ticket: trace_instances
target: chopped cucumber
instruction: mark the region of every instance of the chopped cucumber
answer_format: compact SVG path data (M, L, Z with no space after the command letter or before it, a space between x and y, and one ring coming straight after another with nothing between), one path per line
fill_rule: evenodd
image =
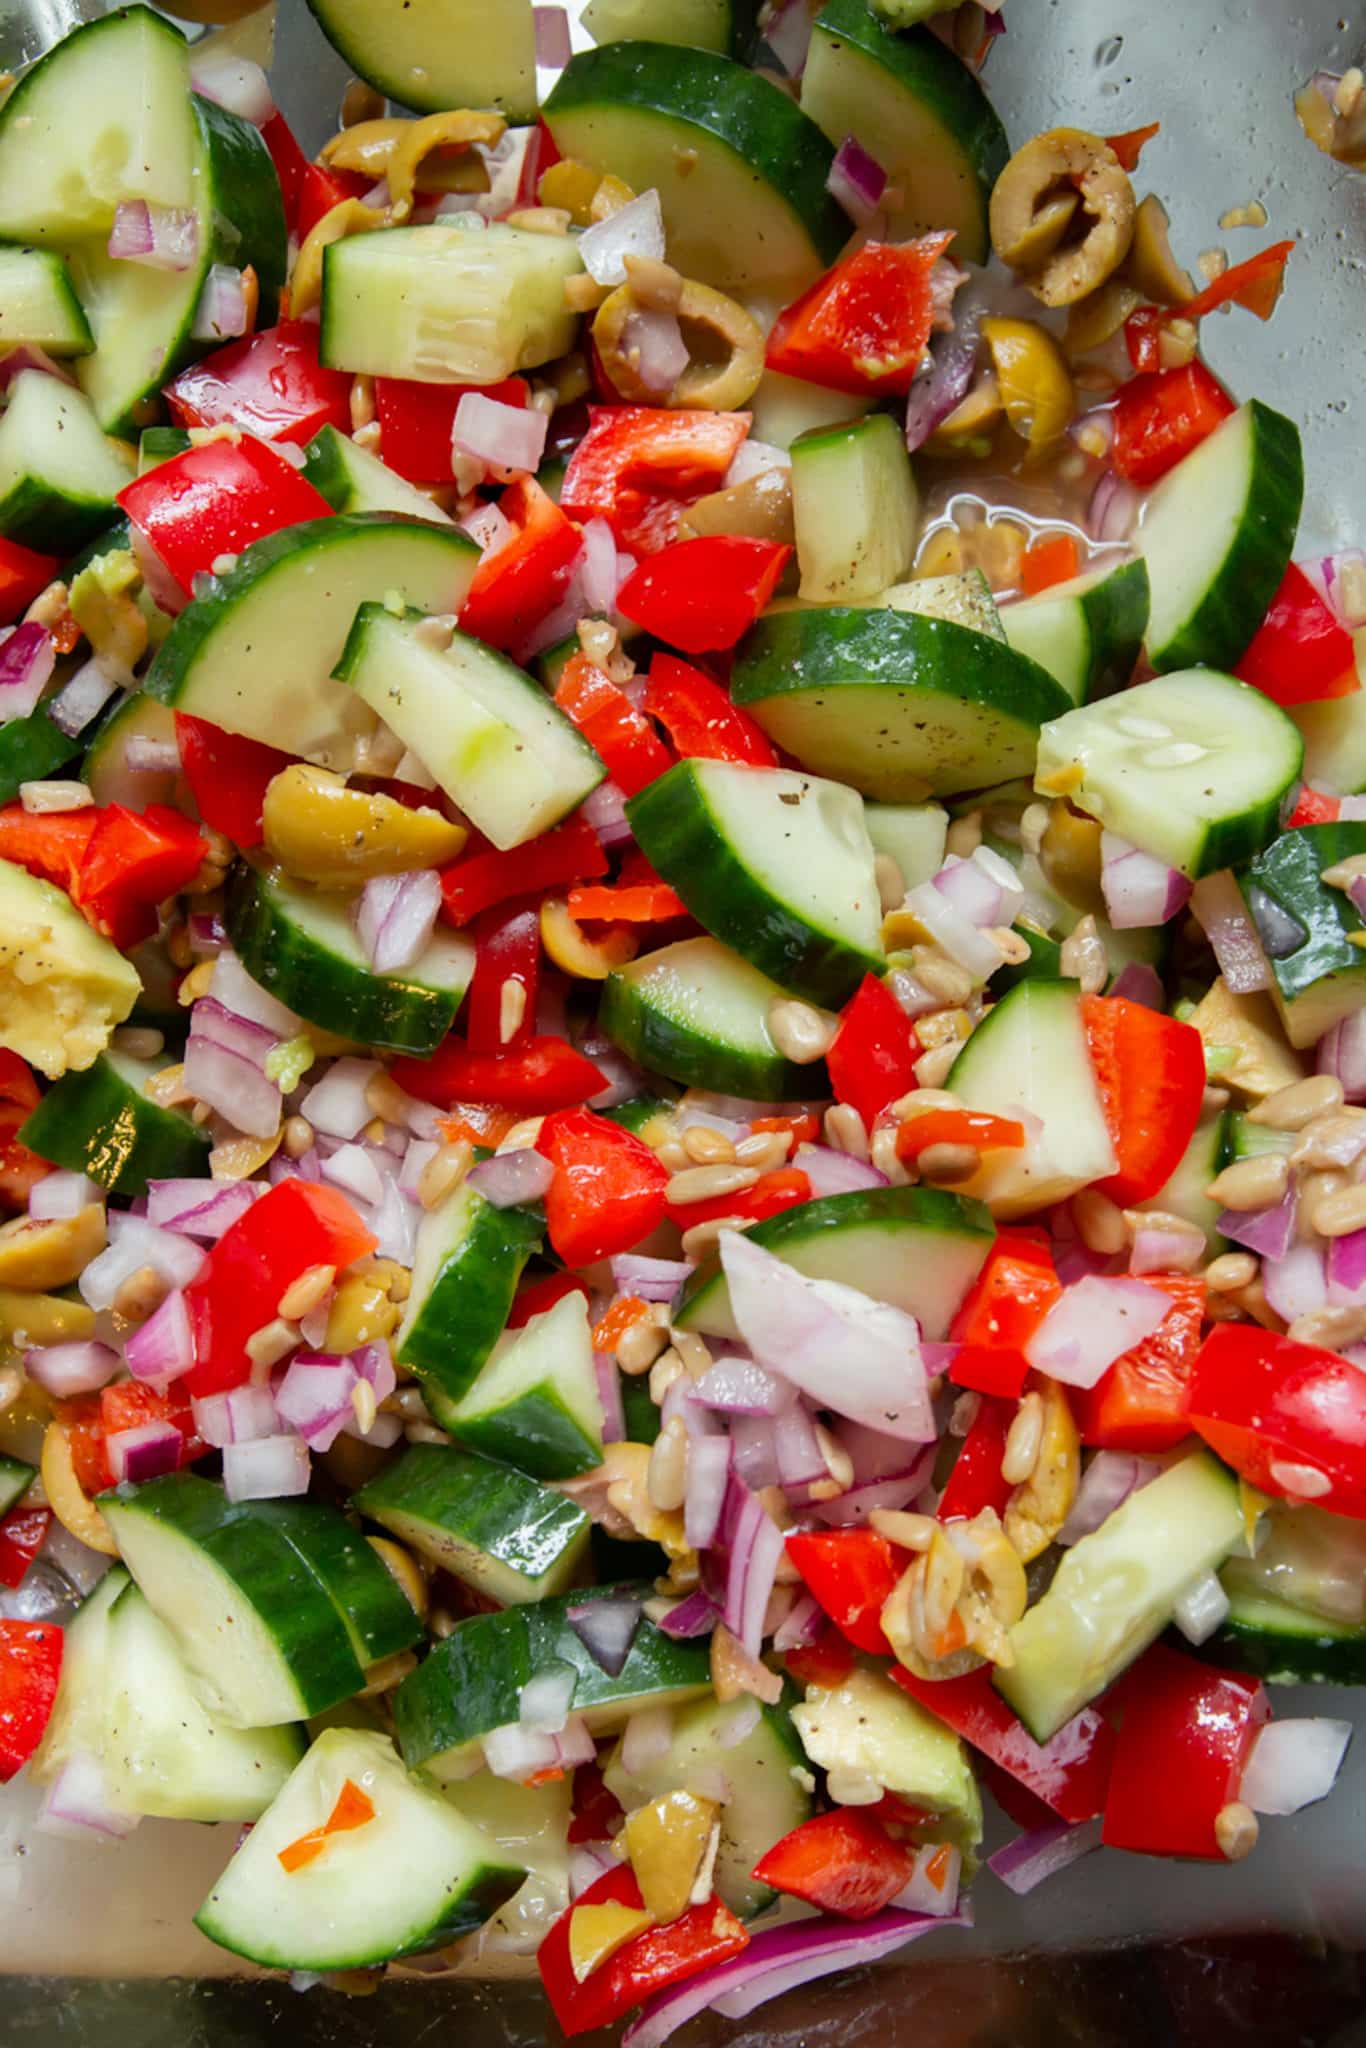
M415 9L409 0L307 0L322 32L356 73L388 98L427 114L460 107L500 108L511 123L535 122L537 110L534 11L530 0L500 0L491 8L486 0L426 0Z
M933 877L943 865L949 819L943 807L935 803L893 804L865 801L865 822L875 853L885 853L896 862L907 890Z
M731 684L733 700L752 713L775 741L811 769L850 783L870 797L897 802L954 793L1032 770L1043 724L1067 708L1067 699L1055 680L1030 660L984 634L949 621L884 609L836 608L770 614L758 622L737 649Z
M801 597L806 603L854 604L875 599L906 575L911 563L919 527L919 500L904 433L890 414L875 414L852 423L815 431L794 442L791 451L791 490Z
M82 751L82 739L64 734L52 721L45 703L27 716L13 719L0 728L0 804L10 804L18 799L21 785L26 782L43 780L54 775Z
M138 440L138 476L143 475L189 449L193 444L188 430L175 427L156 426L143 429Z
M1227 1247L1217 1228L1221 1207L1204 1192L1230 1158L1230 1126L1238 1121L1225 1109L1215 1109L1202 1116L1184 1155L1164 1187L1150 1201L1136 1205L1140 1208L1173 1214L1199 1226L1205 1232L1209 1257L1216 1256Z
M1075 706L1124 689L1134 674L1148 623L1150 592L1148 568L1142 559L1096 569L1002 608L999 622L1010 645L1042 666L1060 683Z
M1296 705L1289 711L1304 740L1303 778L1314 788L1345 796L1366 790L1366 690L1357 689L1344 697Z
M1197 666L1228 670L1237 662L1260 626L1290 560L1303 497L1303 462L1298 431L1290 421L1253 399L1234 413L1159 482L1148 503L1137 541L1151 577L1151 613L1147 633L1149 657L1155 670L1171 671Z
M528 1870L523 1887L488 1921L480 1950L486 1957L499 1953L532 1954L548 1927L569 1905L569 1827L572 1816L572 1783L570 1774L536 1785L520 1785L485 1771L458 1784L441 1786L442 1796L514 1862Z
M1366 1683L1366 1624L1340 1624L1268 1595L1235 1589L1226 1582L1230 1595L1230 1610L1217 1632L1200 1646L1200 1658L1281 1684L1312 1683L1353 1687Z
M12 381L9 402L0 420L0 534L36 550L66 555L94 536L114 516L116 495L133 476L131 459L104 436L87 398L58 378L36 370L24 370Z
M419 1644L423 1637L422 1623L404 1591L377 1552L338 1509L320 1500L287 1500L254 1502L252 1516L269 1527L294 1551L337 1609L362 1669Z
M603 1420L585 1298L578 1292L568 1295L497 1347L466 1395L448 1410L454 1434L471 1449L514 1466L540 1480L566 1479L603 1463Z
M128 764L128 745L134 736L173 745L177 742L173 711L141 689L115 699L90 733L80 774L98 805L118 803L142 812L149 803L185 804L186 793L178 760L171 768L144 768Z
M109 1050L84 1071L68 1073L53 1085L21 1128L21 1141L58 1166L86 1175L109 1192L134 1199L146 1194L149 1180L204 1174L212 1138L179 1109L160 1105L146 1094L146 1083L170 1061L143 1062Z
M426 1399L444 1427L456 1403L467 1393L503 1331L524 1265L542 1237L540 1220L524 1209L497 1209L474 1189L462 1184L437 1208L425 1214L418 1230L409 1297L393 1340L394 1360L422 1378Z
M980 569L957 574L920 578L888 587L881 594L881 604L893 610L947 619L1002 641L1007 638L998 608L985 575Z
M963 1743L952 1730L880 1671L861 1668L836 1687L809 1686L805 1704L794 1709L792 1717L809 1759L825 1770L870 1777L885 1790L927 1810L930 1817L924 1824L930 1840L949 1839L968 1855L982 1839L982 1810L979 1790Z
M1037 1741L1044 1743L1114 1681L1164 1629L1183 1593L1244 1543L1244 1524L1236 1477L1202 1450L1187 1454L1134 1495L1066 1553L1046 1593L1009 1632L1015 1664L995 1667L993 1682Z
M64 1631L60 1677L51 1713L28 1770L35 1784L46 1785L56 1780L65 1764L80 1753L102 1756L106 1747L107 1707L103 1685L108 1666L109 1620L113 1607L130 1584L129 1571L116 1562L85 1597Z
M1254 924L1261 930L1271 976L1270 991L1292 1046L1303 1049L1311 1046L1366 1000L1366 951L1354 940L1366 926L1349 892L1324 884L1323 872L1344 860L1359 859L1366 850L1366 822L1337 821L1284 832L1240 874L1239 881ZM1299 942L1268 944L1264 906L1267 901L1300 933Z
M373 454L328 423L307 447L304 474L336 512L397 512L438 524L453 523L428 497Z
M866 410L867 398L830 389L765 369L750 404L753 420L751 432L754 439L788 451L799 437L808 432L859 419Z
M581 16L582 24L597 44L636 39L661 44L683 45L718 52L745 64L753 59L758 36L759 0L587 0Z
M790 1062L777 1048L769 1027L769 1008L785 991L713 937L702 937L666 946L611 973L605 982L598 1024L607 1036L642 1067L688 1085L765 1100L796 1099L822 1086L823 1069Z
M61 255L49 248L0 247L0 347L38 346L57 359L81 356L92 349L95 341Z
M1220 1575L1231 1604L1226 1622L1200 1653L1279 1682L1366 1683L1366 1604L1362 1590L1366 1572L1366 1524L1305 1505L1290 1509L1276 1503L1265 1517L1256 1557L1230 1557Z
M1231 677L1202 669L1157 679L1054 719L1039 735L1036 787L1046 795L1063 794L1114 832L1194 878L1243 861L1260 851L1277 832L1282 801L1300 775L1302 748L1299 734L1285 713L1266 696Z
M0 1516L6 1515L32 1484L37 1475L37 1468L27 1462L0 1452Z

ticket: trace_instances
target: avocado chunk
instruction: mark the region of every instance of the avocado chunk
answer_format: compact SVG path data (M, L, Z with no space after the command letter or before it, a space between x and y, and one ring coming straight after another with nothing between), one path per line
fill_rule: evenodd
M861 1668L836 1688L808 1687L805 1704L793 1709L792 1718L809 1759L832 1775L861 1775L937 1816L926 1828L927 1839L953 1841L968 1858L982 1838L981 1796L964 1745L955 1733L881 1673Z
M50 1079L90 1067L107 1045L114 1028L128 1017L142 990L137 970L86 922L64 893L9 862L0 861L0 1040Z

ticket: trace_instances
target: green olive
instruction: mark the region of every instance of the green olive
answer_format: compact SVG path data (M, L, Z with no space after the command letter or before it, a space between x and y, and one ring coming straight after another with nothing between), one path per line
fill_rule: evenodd
M414 809L384 794L349 788L334 772L297 762L273 778L267 789L263 810L264 845L268 856L291 876L324 888L347 889L375 876L443 866L457 857L469 836L464 826L451 823L435 809Z
M764 370L764 332L740 304L708 286L684 279L670 308L646 300L632 281L612 290L594 317L593 338L608 379L626 401L712 411L736 410L749 403ZM639 351L630 339L630 322L663 309L675 312L690 359L671 391L663 396L641 381Z
M679 526L680 539L721 534L739 535L791 545L795 540L790 469L785 465L760 472L743 483L700 499L690 506Z
M70 1217L36 1222L22 1216L0 1227L0 1290L17 1289L41 1292L66 1286L77 1280L89 1262L105 1248L106 1222L103 1203L90 1203Z
M1001 259L1023 274L1029 289L1046 305L1059 308L1084 298L1113 274L1128 253L1134 230L1135 204L1131 182L1106 140L1081 129L1057 128L1038 135L1016 152L996 182L990 201L990 229L994 249ZM1080 238L1066 238L1079 221L1088 224Z

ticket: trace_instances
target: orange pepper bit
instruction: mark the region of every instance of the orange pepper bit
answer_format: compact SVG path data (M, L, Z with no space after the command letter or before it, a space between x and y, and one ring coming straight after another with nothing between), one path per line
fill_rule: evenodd
M326 1824L306 1833L277 1853L279 1861L287 1873L293 1874L316 1859L332 1835L360 1828L374 1819L376 1810L368 1794L351 1780L346 1779Z
M595 1349L612 1353L628 1331L650 1316L652 1307L640 1297L622 1297L613 1304L593 1328L592 1337Z

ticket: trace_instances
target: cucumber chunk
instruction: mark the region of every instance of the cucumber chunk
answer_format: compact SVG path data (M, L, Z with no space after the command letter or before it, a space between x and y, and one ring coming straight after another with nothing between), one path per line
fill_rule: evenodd
M691 1086L768 1101L796 1099L823 1086L823 1068L790 1062L776 1047L769 1028L769 1009L785 992L751 964L712 937L678 941L610 973L605 983L599 1017L600 1028L627 1056L649 1070Z
M420 112L433 113L460 107L499 107L512 123L535 122L537 109L534 11L530 0L500 0L491 8L486 0L426 0L416 9L409 0L308 0L309 8L325 36L356 73L387 97Z
M95 341L61 255L52 249L5 247L0 248L0 347L39 346L56 359L69 358L89 353Z
M305 450L304 476L337 512L397 512L438 524L454 523L429 498L373 454L328 423Z
M1296 705L1289 711L1304 740L1304 780L1317 789L1340 795L1358 794L1366 787L1366 690L1357 690L1344 697Z
M46 1094L21 1128L21 1141L55 1164L88 1177L109 1192L133 1199L146 1194L150 1180L198 1176L205 1171L212 1138L181 1110L156 1103L146 1093L146 1082L170 1061L142 1062L112 1051L101 1054L87 1070L65 1074Z
M269 1967L326 1971L363 1966L440 1947L477 1928L521 1887L525 1872L436 1792L407 1774L386 1735L331 1728L322 1733L225 1870L194 1919L197 1927L220 1946ZM375 1814L362 1825L328 1836L320 1854L294 1870L284 1868L279 1853L326 1824L348 1782L369 1799Z
M503 1331L524 1266L541 1239L542 1224L532 1212L516 1208L497 1209L469 1185L461 1185L440 1206L424 1215L418 1230L409 1297L393 1342L394 1360L421 1377L428 1402L441 1425L448 1426L455 1404L467 1393Z
M759 0L588 0L582 11L582 24L597 44L636 39L661 44L685 45L730 56L742 64L752 61L758 37Z
M1048 795L1062 794L1114 832L1194 878L1241 863L1260 851L1277 832L1282 801L1301 773L1302 743L1293 722L1269 698L1234 678L1202 669L1157 679L1054 719L1039 735L1035 788Z
M791 448L791 488L801 599L809 603L855 604L876 599L909 571L919 527L919 500L904 433L890 414L874 414L864 419L804 435Z
M11 720L0 729L0 803L8 804L18 800L20 786L25 782L42 780L52 776L81 752L82 739L64 734L52 721L44 704L28 716Z
M1366 926L1348 891L1324 884L1323 871L1366 852L1366 822L1337 821L1284 832L1239 875L1239 882L1255 927L1264 926L1266 901L1289 918L1302 936L1266 948L1271 977L1270 990L1291 1045L1301 1049L1315 1045L1324 1034L1366 1002L1366 952L1353 940Z
M296 1553L338 1612L362 1669L411 1648L423 1639L422 1623L407 1596L374 1548L336 1508L319 1500L285 1500L253 1502L253 1517L272 1529Z
M50 1717L29 1766L29 1776L39 1786L54 1783L66 1763L81 1752L102 1757L106 1748L107 1706L103 1686L108 1665L109 1619L114 1605L131 1584L129 1572L116 1562L88 1593L64 1631L59 1682Z
M134 474L130 458L104 436L87 398L57 378L40 371L24 370L11 384L9 403L0 420L0 533L36 550L66 555L93 537L114 516L116 496Z
M1000 624L1010 645L1042 666L1061 684L1074 705L1110 695L1130 682L1139 657L1149 618L1150 589L1147 565L1142 559L1094 570L1000 609Z
M1225 1580L1230 1596L1230 1612L1215 1634L1200 1646L1200 1658L1277 1683L1358 1686L1366 1682L1366 1624L1351 1625L1336 1623L1268 1595L1234 1590Z
M967 572L919 578L883 589L880 600L883 606L897 611L947 619L985 634L999 641L1007 638L1002 625L1000 612L985 575L980 569Z
M80 772L98 805L118 803L142 812L149 803L166 803L188 809L188 788L184 785L178 758L172 768L146 768L128 765L128 745L133 736L176 745L174 712L142 690L136 690L114 700L91 732Z
M485 1771L456 1785L442 1785L441 1796L488 1837L512 1862L526 1866L527 1876L521 1888L487 1923L478 1948L483 1957L501 1954L532 1955L550 1922L568 1907L570 1846L567 1837L572 1814L571 1774L536 1785L520 1785Z
M867 801L864 807L865 822L875 853L884 853L895 860L908 890L933 877L943 865L949 820L947 813L938 803L886 804Z
M37 1476L37 1467L4 1453L0 1453L0 1515L6 1514L26 1492Z
M872 847L858 795L839 784L793 772L706 759L681 761L629 801L626 812L637 841L659 874L677 890L697 920L775 982L814 1003L839 1008L866 972L879 973L886 968L879 937L881 914Z
M448 1410L453 1431L463 1444L488 1457L501 1460L541 1480L565 1479L596 1468L603 1461L603 1417L594 1364L586 1301L576 1292L565 1297L498 1346L463 1399Z
M1181 1217L1205 1231L1209 1257L1213 1257L1229 1247L1217 1228L1221 1207L1204 1193L1231 1157L1230 1127L1238 1121L1227 1109L1217 1109L1202 1115L1183 1157L1164 1186L1151 1200L1135 1206Z
M1217 1635L1200 1650L1214 1660L1279 1681L1354 1684L1366 1682L1366 1525L1307 1505L1289 1509L1276 1503L1265 1517L1256 1557L1231 1557L1219 1575L1231 1602L1229 1615Z
M835 391L766 368L750 403L753 421L751 432L753 439L788 451L803 433L855 420L863 415L867 402L864 396Z

